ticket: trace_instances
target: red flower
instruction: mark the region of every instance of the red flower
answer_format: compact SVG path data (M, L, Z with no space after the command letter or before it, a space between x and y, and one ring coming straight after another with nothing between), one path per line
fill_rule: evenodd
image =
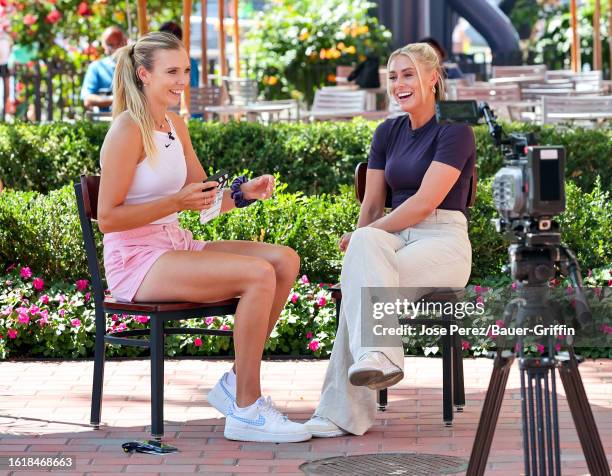
M93 13L89 5L86 1L82 1L78 6L77 11L78 14L83 17L91 16Z
M57 23L61 18L61 13L56 9L54 9L46 15L46 22L53 24Z
M194 339L194 344L197 348L198 347L202 346L202 339L198 337L199 338Z

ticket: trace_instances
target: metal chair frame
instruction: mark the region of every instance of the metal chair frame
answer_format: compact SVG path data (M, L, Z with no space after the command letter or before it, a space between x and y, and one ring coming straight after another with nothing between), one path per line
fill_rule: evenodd
M237 298L208 304L183 302L173 302L127 303L116 301L111 297L105 296L96 248L92 220L97 220L97 206L100 177L82 175L79 182L74 185L89 271L91 275L95 309L95 333L94 366L91 413L90 423L96 429L100 428L106 344L136 346L150 348L151 376L151 433L153 438L160 440L164 433L163 410L164 388L164 340L166 335L182 334L227 336L232 337L232 330L224 330L193 328L166 327L167 323L180 320L218 315L235 314L238 302ZM143 315L150 317L150 328L115 332L106 332L106 315L115 313Z

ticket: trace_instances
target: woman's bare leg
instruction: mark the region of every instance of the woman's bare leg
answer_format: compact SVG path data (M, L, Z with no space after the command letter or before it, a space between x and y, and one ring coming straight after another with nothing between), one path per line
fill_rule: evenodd
M241 241L233 241L229 240L211 242L206 245L206 249L211 251L232 253L264 259L273 266L276 278L276 288L271 310L268 321L268 336L270 335L286 303L288 295L295 282L296 277L299 271L300 263L299 255L291 248L286 246L257 242Z
M202 251L169 251L158 259L147 274L135 297L135 301L171 301L212 302L241 296L235 317L234 334L236 372L240 377L237 382L236 404L240 407L245 407L253 403L261 396L260 377L261 359L269 325L269 320L276 287L276 278L273 266L264 259L237 254L213 251L208 247Z

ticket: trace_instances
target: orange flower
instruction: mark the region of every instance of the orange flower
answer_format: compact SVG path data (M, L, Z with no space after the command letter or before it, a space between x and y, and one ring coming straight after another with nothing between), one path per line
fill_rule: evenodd
M298 38L300 41L304 41L306 40L310 37L310 33L306 30L304 28Z
M327 81L331 83L335 83L336 81L336 75L332 73L329 73L327 77Z

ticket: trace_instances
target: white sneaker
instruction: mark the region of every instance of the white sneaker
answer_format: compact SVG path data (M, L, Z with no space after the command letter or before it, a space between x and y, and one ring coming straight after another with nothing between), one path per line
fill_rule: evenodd
M276 409L270 397L260 397L255 403L245 408L238 408L235 403L231 405L227 415L224 432L224 437L230 440L258 442L270 442L275 443L298 442L309 440L312 436L305 425L291 421Z
M348 372L350 384L357 386L367 386L372 389L377 390L389 387L400 381L404 375L403 371L389 360L387 356L381 352L366 352L359 360L350 367Z
M339 427L329 419L315 415L313 415L311 419L303 424L309 430L313 437L318 437L323 438L343 436L349 433Z
M235 384L231 385L228 380L229 372L226 372L218 381L214 387L209 392L207 396L207 401L224 416L226 416L230 407L236 401L236 389Z

